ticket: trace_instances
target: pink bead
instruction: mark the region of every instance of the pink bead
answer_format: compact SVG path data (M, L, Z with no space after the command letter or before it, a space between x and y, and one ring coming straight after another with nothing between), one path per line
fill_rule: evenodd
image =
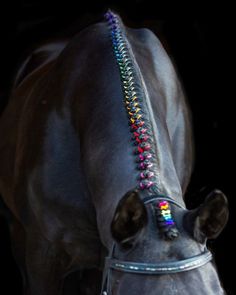
M147 178L150 178L154 176L154 172L148 172L148 174Z
M139 127L137 130L138 133L142 134L146 133L147 129L145 128Z
M149 181L147 185L147 188L150 188L154 183L151 181Z
M139 155L139 160L142 161L147 160L152 158L152 154L148 153L150 152L145 151Z
M144 152L146 153L144 153L145 159L149 159L152 158L152 154L148 153Z
M141 182L140 181L139 187L140 185L140 189L142 189L142 190L146 188L145 184Z
M147 151L151 149L151 145L150 144L145 142L145 143L140 144L140 147L145 151Z
M141 181L139 185L141 189L149 189L154 183L151 181L144 180L142 181Z
M145 161L140 163L139 166L139 168L143 170L149 168L150 168L154 165L152 163L147 160L145 160Z
M148 178L146 179L151 178L154 176L154 173L151 171L145 171L140 173L140 178L143 179Z
M143 170L147 167L146 166L145 163L141 162L143 163L140 163L139 168Z
M139 157L140 161L144 161L145 159L144 155L142 154L140 154Z

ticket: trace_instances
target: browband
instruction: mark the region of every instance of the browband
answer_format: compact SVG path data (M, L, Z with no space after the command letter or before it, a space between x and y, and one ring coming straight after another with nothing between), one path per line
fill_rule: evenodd
M192 270L200 267L212 260L212 255L210 251L207 250L201 254L185 259L177 261L170 261L158 263L141 263L135 262L123 261L109 257L106 258L106 264L105 268L110 268L114 270L125 272L138 274L153 275L160 275L176 273Z

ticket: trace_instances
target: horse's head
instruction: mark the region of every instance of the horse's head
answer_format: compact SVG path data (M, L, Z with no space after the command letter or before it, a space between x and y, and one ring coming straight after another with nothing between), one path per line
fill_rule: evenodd
M179 236L172 240L167 240L161 235L156 222L155 210L152 209L156 201L145 204L141 200L137 192L129 192L122 199L118 205L112 221L111 227L112 235L116 242L113 250L111 262L110 260L107 265L108 281L107 280L108 290L103 294L124 295L135 295L139 294L158 295L186 294L197 295L223 294L224 292L221 287L215 267L210 259L211 255L206 249L206 240L216 238L225 226L228 218L228 210L227 201L224 195L219 191L215 191L210 194L202 205L197 209L190 211L181 208L171 203L172 213L179 232ZM160 268L160 273L151 274L155 267ZM139 264L130 264L130 262L141 263Z

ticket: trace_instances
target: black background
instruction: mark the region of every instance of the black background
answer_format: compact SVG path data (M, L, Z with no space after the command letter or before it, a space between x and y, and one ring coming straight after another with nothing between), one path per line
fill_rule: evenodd
M52 36L60 35L60 33L87 13L94 15L91 19L95 19L108 7L113 7L120 13L127 24L134 27L145 26L155 31L174 60L183 83L193 115L193 126L195 138L196 157L194 173L187 194L191 199L188 203L190 209L200 204L210 190L216 188L220 189L228 196L230 211L230 219L226 228L217 240L208 242L214 253L220 276L228 294L236 294L233 282L234 273L231 269L235 263L235 251L236 245L234 240L235 210L235 156L235 108L234 104L235 94L235 78L234 55L235 21L230 15L230 8L225 6L211 7L207 9L203 6L184 7L182 13L180 7L173 6L171 2L166 2L167 6L163 9L158 2L138 0L130 1L99 1L95 3L68 2L60 4L55 1L34 1L30 0L14 3L8 2L8 7L4 7L1 11L0 31L1 35L0 62L0 109L4 104L16 66L29 47L36 42ZM0 218L0 294L7 294L20 294L21 280L10 251L10 244L7 229L4 220ZM206 13L199 18L192 13L200 10ZM2 289L8 292L2 293ZM172 13L170 18L170 9Z

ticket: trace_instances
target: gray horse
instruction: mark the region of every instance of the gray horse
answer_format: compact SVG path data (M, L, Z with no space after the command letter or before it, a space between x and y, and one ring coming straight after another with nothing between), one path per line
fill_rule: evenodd
M0 120L0 193L7 208L14 255L23 277L25 295L63 295L63 283L68 274L79 270L78 291L80 295L96 295L102 290L102 294L157 295L187 294L196 295L224 295L211 255L206 249L206 240L217 237L224 227L228 218L227 200L221 191L213 191L200 207L192 211L186 210L183 199L191 174L193 161L192 140L190 117L181 86L172 63L157 38L147 29L127 29L116 14L108 12L104 20L88 27L80 32L70 40L48 43L35 50L22 65L18 71L10 100ZM109 263L103 264L107 254ZM162 208L163 201L168 211ZM103 285L101 274L104 268Z

